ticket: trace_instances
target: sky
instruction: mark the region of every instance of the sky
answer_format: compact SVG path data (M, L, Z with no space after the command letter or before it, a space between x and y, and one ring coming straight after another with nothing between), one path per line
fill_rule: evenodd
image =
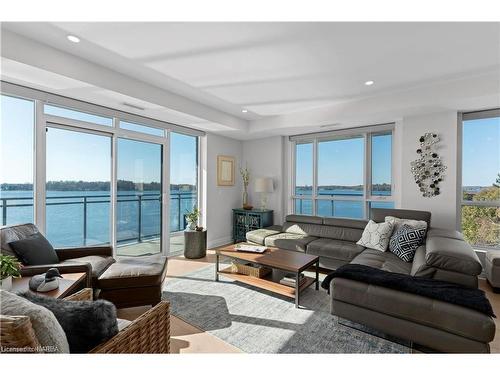
M109 180L110 172L109 137L65 131L52 128L47 132L47 180L69 180L102 181ZM33 182L33 137L34 105L31 101L2 96L1 100L0 155L0 182L16 183ZM463 124L463 186L491 186L500 170L500 118L467 121ZM363 145L362 138L323 142L319 143L318 176L318 185L358 185L363 183ZM160 146L144 142L119 142L118 151L119 162L126 166L118 169L119 178L141 182L159 181ZM196 184L196 137L172 133L171 148L171 183ZM380 136L373 139L373 183L390 183L391 136ZM297 185L312 185L312 144L297 145ZM98 118L102 125L106 126L107 122L104 118ZM52 107L51 111L61 111Z
M364 138L351 138L347 139L322 142L318 142L318 185L335 185L354 186L363 184ZM372 151L373 171L373 183L391 183L391 135L382 135L373 137ZM296 182L297 186L312 185L312 143L297 145L296 164Z
M53 128L49 128L47 132L47 181L57 180L109 181L111 164L111 138L107 136L71 131ZM1 119L0 138L1 142L0 163L0 182L15 183L33 182L33 137L34 105L31 101L1 96ZM139 182L159 182L161 178L161 145L119 138L117 151L118 163L117 178ZM171 184L196 184L197 145L195 137L175 133L171 133ZM106 126L106 118L98 118L99 124ZM51 108L51 114L55 111L61 114L59 109Z

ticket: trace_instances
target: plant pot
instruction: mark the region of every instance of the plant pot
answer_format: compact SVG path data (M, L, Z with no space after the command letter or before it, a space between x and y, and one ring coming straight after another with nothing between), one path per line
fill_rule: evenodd
M1 280L0 283L0 289L7 291L10 291L12 288L12 277L10 276L6 278Z

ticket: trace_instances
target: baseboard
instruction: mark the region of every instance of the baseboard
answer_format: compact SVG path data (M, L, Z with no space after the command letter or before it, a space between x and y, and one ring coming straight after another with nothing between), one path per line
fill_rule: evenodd
M228 244L233 243L233 241L232 237L228 236L229 237L225 237L209 241L207 245L207 248L210 249Z

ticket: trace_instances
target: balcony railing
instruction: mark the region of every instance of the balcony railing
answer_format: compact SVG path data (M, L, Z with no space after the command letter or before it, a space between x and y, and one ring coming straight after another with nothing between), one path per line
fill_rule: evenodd
M160 232L144 233L143 220L144 215L148 213L148 209L144 207L144 202L159 202L159 207L161 207L161 194L155 193L147 193L143 194L117 194L117 213L121 204L137 203L137 228L133 237L118 238L118 243L129 242L141 242L144 239L160 238ZM46 206L82 205L83 211L82 229L83 237L83 245L86 245L88 234L89 214L88 216L89 207L96 204L110 203L110 195L102 194L104 195L71 195L47 196ZM186 226L185 212L196 204L197 194L193 192L186 193L170 192L170 232L182 231ZM33 197L0 197L2 217L1 224L6 225L12 222L9 218L9 208L33 207ZM158 218L158 224L161 223L161 214ZM161 225L157 226L161 229Z

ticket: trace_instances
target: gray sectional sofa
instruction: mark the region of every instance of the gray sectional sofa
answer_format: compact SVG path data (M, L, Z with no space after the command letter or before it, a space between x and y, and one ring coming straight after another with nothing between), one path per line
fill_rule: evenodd
M431 278L476 288L482 267L478 257L459 232L430 227L431 213L422 211L390 209L372 209L370 217L376 222L383 222L387 215L405 219L425 220L429 225L425 243L417 249L413 262L405 262L389 251L383 252L362 247L357 244L368 221L297 215L288 215L284 224L248 232L246 237L248 242L318 255L320 259L320 267L334 269L347 263L360 264L391 272ZM372 327L388 334L408 340L416 344L441 352L489 352L489 343L494 339L495 325L491 317L471 309L396 290L341 278L334 278L331 283L331 314Z

